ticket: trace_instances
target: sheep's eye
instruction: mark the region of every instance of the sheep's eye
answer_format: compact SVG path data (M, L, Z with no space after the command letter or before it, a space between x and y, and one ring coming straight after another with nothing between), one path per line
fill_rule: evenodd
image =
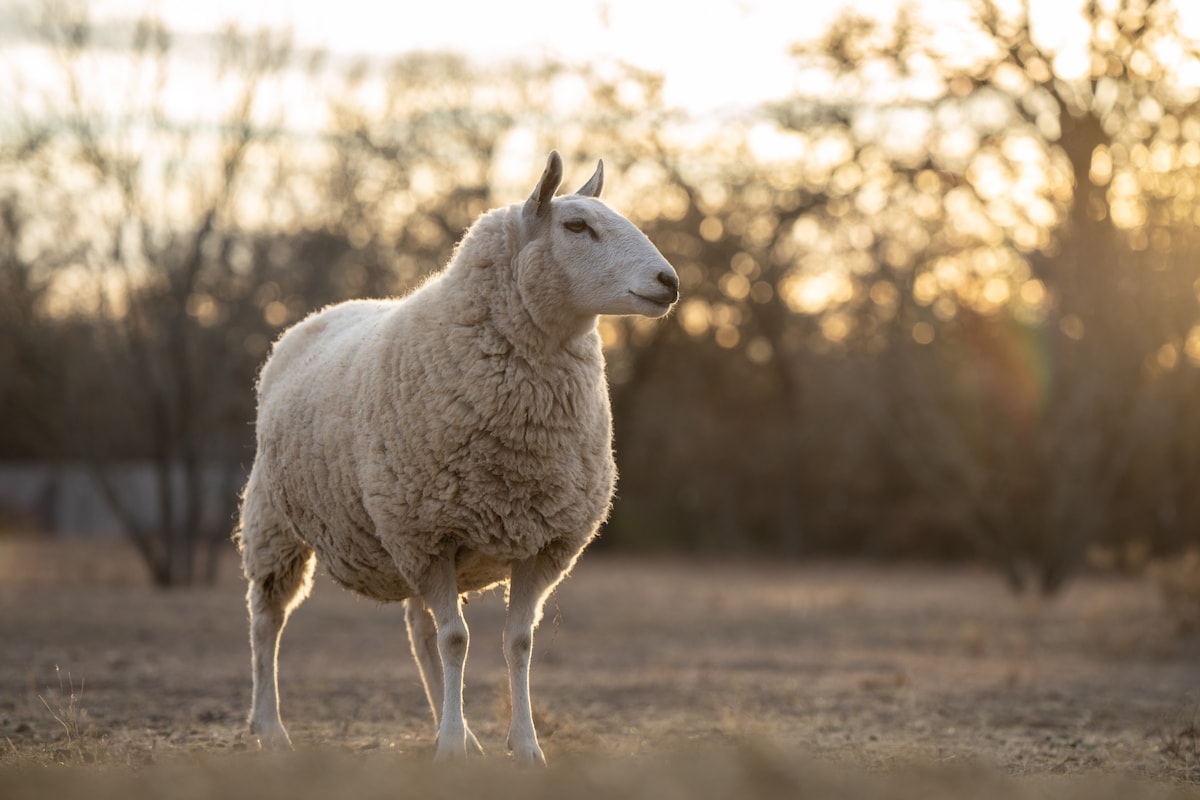
M581 219L572 219L564 222L563 224L566 229L574 233L582 233L586 231L595 236L587 222Z

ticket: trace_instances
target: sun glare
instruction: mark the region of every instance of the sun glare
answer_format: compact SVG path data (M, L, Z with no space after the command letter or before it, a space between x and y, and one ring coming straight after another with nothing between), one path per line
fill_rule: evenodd
M843 304L854 296L854 285L849 276L843 273L830 270L814 274L805 274L790 276L784 280L781 290L784 300L792 311L808 314L817 314L831 307Z

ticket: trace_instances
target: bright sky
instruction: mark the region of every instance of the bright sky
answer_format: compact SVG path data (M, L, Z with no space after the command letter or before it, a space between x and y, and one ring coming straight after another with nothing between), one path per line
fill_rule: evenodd
M793 43L819 35L836 14L847 7L891 19L902 0L711 0L689 4L674 0L432 0L416 3L361 0L58 0L69 7L77 2L90 6L94 21L129 20L149 11L162 17L170 30L183 34L212 34L234 19L244 31L266 26L290 28L299 48L320 48L336 54L389 57L413 50L458 50L487 61L552 56L571 62L587 59L617 59L664 75L667 103L698 113L751 106L793 94L801 77L787 50ZM1086 29L1079 13L1084 0L1031 0L1034 30L1044 47L1070 50ZM966 41L967 0L909 0L945 47ZM42 0L0 1L0 34L10 33L16 19L35 19ZM1194 0L1177 0L1186 33L1200 38L1200 16ZM1003 6L1012 6L1022 0L997 0Z
M217 31L229 20L237 20L244 31L265 25L290 27L298 46L322 48L334 53L388 57L408 51L452 49L473 54L484 60L552 56L571 61L592 58L618 59L666 76L667 103L700 112L751 105L763 99L783 97L795 88L796 70L787 50L792 43L818 34L839 8L851 4L851 0L715 0L692 4L671 0L483 0L397 3L367 0L91 0L93 20L130 19L149 9L162 17L173 32L202 34ZM897 0L854 0L856 9L890 14ZM40 0L15 0L19 6L34 9Z
M667 103L698 113L744 107L793 94L801 77L788 53L791 44L818 35L838 12L848 6L891 19L901 0L712 0L689 4L674 0L438 0L416 3L369 0L91 0L92 17L99 21L134 18L148 10L163 17L169 29L184 34L209 34L235 19L245 31L265 25L290 28L299 47L321 48L337 54L391 57L408 51L451 49L473 54L485 61L552 56L569 61L588 59L618 59L664 75ZM1079 10L1084 0L1037 0L1031 3L1036 33L1050 49L1066 46L1084 32ZM965 0L914 0L926 22L952 47L966 26ZM24 8L31 19L42 0L14 0L6 12L0 11L0 28L12 11ZM1185 23L1200 29L1200 20L1186 10L1193 0L1182 0L1176 5L1185 7ZM1004 6L1017 0L999 0Z

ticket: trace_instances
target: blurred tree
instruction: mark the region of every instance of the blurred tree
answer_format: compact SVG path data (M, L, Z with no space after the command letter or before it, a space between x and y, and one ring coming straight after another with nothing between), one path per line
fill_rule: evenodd
M1166 383L1193 384L1200 361L1197 340L1197 243L1189 197L1200 177L1195 88L1177 79L1179 68L1198 59L1194 44L1180 38L1171 5L1157 1L1088 2L1082 9L1088 32L1080 53L1047 51L1034 36L1027 1L1012 9L988 0L974 3L976 36L961 53L945 53L909 10L888 30L855 16L845 17L817 43L796 48L803 65L833 77L826 96L799 97L775 110L780 124L806 139L811 154L834 151L838 157L816 181L837 195L817 218L806 243L826 242L818 267L797 269L792 283L799 306L813 284L841 284L843 297L811 304L838 336L876 353L877 380L889 391L861 393L858 398L899 459L925 491L956 511L959 523L979 551L1001 562L1016 585L1023 581L1019 563L1032 561L1043 589L1055 590L1095 541L1151 536L1146 524L1120 531L1115 526L1155 516L1144 502L1182 509L1172 471L1195 458L1195 447L1182 454L1171 426L1162 424L1180 398ZM1121 494L1155 461L1161 485L1132 504ZM1198 522L1171 512L1173 539Z
M26 174L42 175L42 184L69 186L71 191L26 198L25 212L69 221L66 248L59 242L36 253L40 270L55 270L55 310L76 352L59 385L65 400L45 409L55 415L40 427L57 433L51 452L85 457L97 484L145 560L156 583L168 586L214 575L216 546L227 537L240 474L228 455L234 450L218 422L230 413L231 379L244 380L243 347L226 347L231 330L226 300L256 283L240 218L246 214L244 188L269 137L255 110L260 88L288 59L288 43L265 35L246 37L231 29L223 37L217 84L232 98L212 127L191 126L170 116L166 107L172 37L155 18L143 18L131 30L128 59L112 55L122 47L107 41L96 43L86 10L47 2L40 28L57 61L60 79L47 93L45 107L60 110L62 116L44 123L36 168L25 159L15 162ZM157 496L152 514L140 513L117 484L114 464L132 456L152 458ZM211 508L212 497L229 497L223 508ZM198 570L196 556L206 555L207 567Z
M61 377L62 360L56 329L45 323L46 307L56 267L60 266L65 252L54 245L72 241L70 230L73 218L69 211L46 221L30 211L38 206L31 195L53 196L56 191L53 183L40 180L36 173L18 179L16 165L34 161L44 140L29 130L24 137L11 146L0 149L0 419L23 420L23 424L0 426L0 451L21 457L36 453L40 445L55 434L50 418L33 410L51 408Z
M345 77L345 86L330 99L331 112L330 135L337 144L322 192L330 202L326 224L353 243L359 267L386 268L393 292L402 292L445 263L454 245L476 217L494 204L491 188L498 147L513 128L523 107L521 91L536 76L520 66L501 72L486 72L455 53L418 53L398 58L376 69L365 63L353 67Z

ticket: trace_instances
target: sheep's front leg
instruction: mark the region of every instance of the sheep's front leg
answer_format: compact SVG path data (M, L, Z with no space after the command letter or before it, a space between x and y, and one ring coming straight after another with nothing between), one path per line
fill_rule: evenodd
M463 675L469 644L469 632L462 612L453 554L433 565L419 586L421 598L436 619L437 647L442 667L443 687L442 707L438 729L435 762L467 757L468 732L463 711Z
M532 716L529 679L534 629L540 620L546 596L562 575L561 567L543 553L513 564L508 594L508 608L504 636L504 651L509 673L512 713L507 745L518 763L545 765L545 757L539 745Z
M438 632L435 620L430 611L419 598L409 598L406 602L406 622L412 651L415 658L432 712L435 728L439 725L442 714L444 691L444 676L438 648ZM467 724L466 731L468 749L482 756L484 751Z

